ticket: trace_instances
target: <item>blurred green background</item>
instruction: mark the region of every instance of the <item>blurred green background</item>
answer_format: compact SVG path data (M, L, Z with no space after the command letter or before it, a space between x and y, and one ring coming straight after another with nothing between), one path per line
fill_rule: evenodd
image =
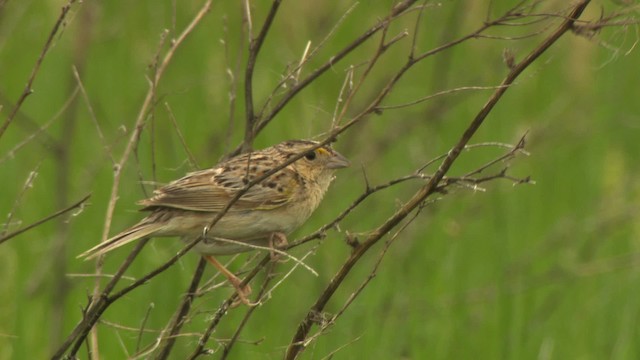
M526 132L529 155L511 160L509 174L521 178L530 176L537 184L514 186L504 179L481 185L486 192L461 188L436 197L392 245L372 282L330 330L307 348L302 358L319 360L337 350L333 358L429 359L637 359L640 354L639 246L638 233L640 102L638 98L640 53L632 48L639 39L636 25L606 28L591 39L567 34L522 75L490 115L473 141L516 143ZM93 284L94 265L74 257L101 240L113 178L113 157L119 160L147 91L151 65L165 28L173 38L189 23L204 1L139 1L86 1L75 5L41 66L30 95L0 142L0 213L4 232L16 230L92 193L88 206L24 233L0 246L0 359L48 358L79 320ZM111 235L141 219L135 203L153 188L139 180L167 182L192 170L171 119L171 112L201 168L211 166L241 141L244 131L243 74L247 51L247 34L240 2L217 2L176 53L159 86L156 106L148 118L137 152L124 169ZM337 215L364 190L363 167L372 186L406 175L451 148L490 94L491 90L461 92L372 117L342 135L335 147L352 160L354 166L341 172L317 213L292 239L308 234ZM314 47L324 40L348 9L353 8L301 73L306 75L386 15L394 3L291 1L281 7L256 65L254 100L261 107L287 68L297 64L309 40ZM252 316L230 358L280 359L301 318L349 254L343 233L333 230L307 261L320 275L297 269ZM100 352L104 359L125 358L153 342L174 311L190 281L199 257L188 253L178 264L111 306L99 326ZM496 86L509 71L502 58L505 47L521 60L547 33L515 40L473 39L420 63L401 80L385 104L400 104L457 86ZM3 122L14 107L65 1L0 1L0 118ZM328 130L347 70L369 59L378 43L379 35L337 64L294 99L256 139L256 149L290 138L313 138ZM470 0L427 3L415 43L420 53L471 32L509 7L510 1L479 2ZM347 115L357 114L406 60L418 12L411 12L389 27L390 38L405 30L411 34L387 52L355 98ZM370 198L341 224L342 231L365 232L380 224L424 183L416 181L393 187ZM159 266L182 247L180 242L161 238L149 244L125 275L136 278ZM382 247L380 242L359 264L325 309L334 314L370 272ZM231 290L225 286L196 300L193 319L183 330L191 335L203 332L211 316ZM463 175L506 150L488 147L463 153L449 175ZM246 310L241 307L226 315L207 347L220 351L220 341L230 338ZM489 34L516 37L557 26L557 20L527 27L500 27ZM591 4L582 18L597 19L604 12L623 10L616 2L604 1ZM188 335L179 338L172 358L184 358L199 337ZM269 2L251 2L255 34L269 9ZM112 273L128 253L124 248L107 256L105 273ZM559 11L568 5L563 1L547 1L534 8L539 12ZM77 70L87 97L78 91L73 68ZM231 267L237 270L251 254L241 255ZM290 261L277 267L280 276L294 265ZM293 255L303 255L311 244L292 250ZM146 316L145 332L140 340L138 330ZM237 98L231 107L230 92L236 86ZM216 273L207 267L205 280Z

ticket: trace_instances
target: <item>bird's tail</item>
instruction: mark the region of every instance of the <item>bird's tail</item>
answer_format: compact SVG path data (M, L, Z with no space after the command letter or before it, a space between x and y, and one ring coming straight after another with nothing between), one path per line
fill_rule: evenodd
M160 222L149 221L151 220L147 217L137 224L113 237L84 252L76 257L79 258L84 258L85 260L89 260L134 241L151 235L161 228L164 225Z

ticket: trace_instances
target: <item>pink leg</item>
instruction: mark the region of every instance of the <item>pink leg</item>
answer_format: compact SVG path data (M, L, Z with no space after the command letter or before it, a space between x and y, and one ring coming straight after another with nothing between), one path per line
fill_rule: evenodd
M241 280L219 262L213 256L209 255L203 255L203 257L218 269L229 281L235 289L241 302L249 306L256 306L256 303L252 303L248 300L248 296L251 294L252 290L248 284L241 288Z

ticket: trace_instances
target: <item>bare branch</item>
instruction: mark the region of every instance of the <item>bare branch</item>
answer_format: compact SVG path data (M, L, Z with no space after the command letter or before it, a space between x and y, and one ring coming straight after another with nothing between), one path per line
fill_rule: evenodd
M377 23L366 31L359 37L333 56L325 63L306 77L295 86L291 88L287 94L277 103L269 113L256 124L255 133L259 133L284 107L288 103L302 90L310 84L316 79L361 45L378 32L388 26L389 23L408 11L417 0L405 0L395 6L387 17ZM238 152L234 150L234 155Z
M109 283L105 287L99 296L92 298L84 314L83 318L72 331L67 338L54 354L52 358L57 359L62 358L66 351L71 347L69 351L69 357L73 357L82 345L86 337L93 326L99 319L102 314L113 301L108 296L111 292L119 280L123 277L124 273L147 242L147 239L143 239L136 245L134 249L123 263L118 269Z
M253 140L255 136L255 130L254 130L256 118L254 112L253 89L253 73L258 55L268 32L272 24L279 7L281 0L274 0L260 32L257 38L250 38L249 51L246 70L245 71L245 107L246 115L245 136L242 148L244 152L249 152L252 148ZM248 10L248 3L246 7Z
M23 103L24 103L26 99L33 91L32 87L36 77L47 53L53 42L54 38L58 32L65 24L65 20L72 6L75 2L75 0L69 0L66 5L61 8L61 13L53 27L37 60L32 70L31 74L21 95L10 114L0 127L0 139L15 117Z
M191 168L195 169L199 169L198 163L193 154L189 148L183 135L178 125L174 114L171 108L166 101L164 104L170 119L178 136L183 147L188 157Z
M114 157L111 149L106 140L100 125L98 121L94 110L89 99L89 97L85 89L77 69L76 66L73 66L73 76L76 81L78 86L77 88L81 93L90 115L91 119L95 125L98 136L111 161L112 165L116 165L116 161Z
M339 270L301 322L288 348L285 359L292 360L296 358L304 348L304 343L313 324L314 314L320 313L347 275L363 254L405 218L415 209L423 203L426 198L436 190L438 184L447 172L462 150L484 121L489 113L497 103L510 85L522 72L563 35L570 30L574 22L588 5L589 0L583 0L575 5L569 16L554 33L553 33L512 69L502 83L503 86L496 90L470 124L458 142L451 150L429 182L422 188L392 216L368 235L365 241L355 248L351 255Z
M135 123L134 128L126 147L119 161L114 167L114 178L111 190L111 194L105 217L105 223L101 241L106 240L110 229L111 221L117 200L122 170L127 162L132 151L136 147L145 123L146 116L154 98L158 84L177 49L200 22L211 7L212 0L207 0L191 22L171 44L165 55L159 63ZM110 305L105 299L142 246L147 241L142 241L131 254L127 261L116 272L119 276L114 277L104 290L100 293L98 280L94 288L94 299L89 309L91 314L78 324L70 336L55 354L61 357L75 339L76 342L70 353L75 354L78 350L80 345L101 314ZM96 263L96 273L100 275L104 259L100 256ZM94 335L92 342L92 350L97 350L97 343Z
M1 244L10 239L23 233L51 220L72 210L84 206L84 202L92 195L88 194L77 202L48 216L29 225L23 228L6 235L0 237L0 244Z
M196 294L197 289L203 275L205 267L207 263L205 259L201 257L189 287L183 298L178 310L174 315L173 319L170 325L164 330L159 338L163 338L165 333L167 333L168 337L164 346L161 350L156 359L167 359L175 343L175 336L179 334L181 328L186 321L187 316L191 308L192 303Z

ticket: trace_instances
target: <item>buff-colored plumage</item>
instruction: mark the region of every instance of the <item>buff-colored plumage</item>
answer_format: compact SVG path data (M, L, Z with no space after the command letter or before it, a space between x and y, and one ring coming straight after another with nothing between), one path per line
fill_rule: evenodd
M210 169L193 172L156 190L151 198L139 202L150 214L137 224L80 255L88 259L98 256L131 242L142 238L176 236L188 243L201 236L204 230L233 197L250 182L296 155L304 153L303 157L250 188L207 233L207 238L197 244L195 250L204 255L230 254L250 250L250 247L224 241L229 239L253 245L268 246L268 241L276 234L286 235L304 223L318 206L333 179L333 173L337 169L349 166L348 160L327 145L311 151L316 142L303 140L292 140L258 151L241 155L223 162Z

